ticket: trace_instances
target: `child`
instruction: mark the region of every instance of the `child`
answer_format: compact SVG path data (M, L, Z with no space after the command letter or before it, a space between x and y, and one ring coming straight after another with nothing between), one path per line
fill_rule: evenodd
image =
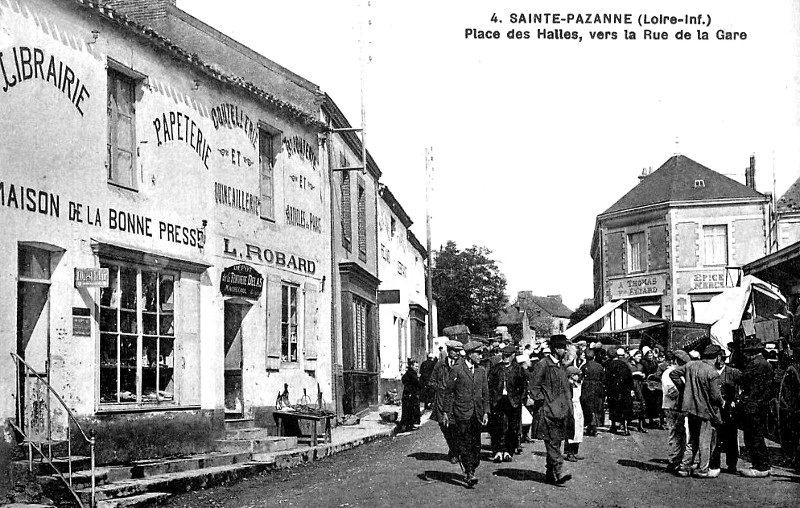
M584 418L580 402L581 390L581 370L574 366L568 366L567 372L572 388L572 401L574 416L574 423L575 427L573 439L567 439L565 446L565 460L572 462L576 462L583 458L578 456L579 446L582 441L584 428Z

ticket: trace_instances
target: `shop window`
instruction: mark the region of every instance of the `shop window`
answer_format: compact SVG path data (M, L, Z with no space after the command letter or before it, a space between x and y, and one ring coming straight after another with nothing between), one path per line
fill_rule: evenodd
M354 370L367 371L369 366L368 361L369 342L368 338L369 330L369 320L370 304L366 301L360 298L353 296L353 322Z
M136 189L137 185L136 170L136 144L135 121L136 81L129 76L112 68L108 68L107 103L108 130L107 135L107 178L110 183L130 189Z
M712 265L726 265L728 256L727 251L727 225L709 225L703 227L703 264L707 266Z
M646 257L645 232L637 232L628 235L628 273L644 272L646 268Z
M358 220L358 236L359 258L362 262L367 262L367 249L366 226L366 198L365 189L361 181L359 182L358 189L358 200L357 204Z
M298 310L297 306L298 298L298 286L284 283L281 289L281 348L281 361L298 362Z
M174 314L176 273L154 270L140 266L105 262L100 266L109 269L109 286L101 289L100 306L100 403L115 404L151 405L174 402L175 376L174 369L175 337Z
M274 172L275 160L275 143L277 135L260 126L259 129L259 166L260 170L259 177L260 217L269 220L275 220Z

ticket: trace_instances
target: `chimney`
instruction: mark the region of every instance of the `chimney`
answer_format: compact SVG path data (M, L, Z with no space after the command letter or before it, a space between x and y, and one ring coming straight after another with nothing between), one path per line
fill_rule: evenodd
M562 303L562 295L558 294L560 295L548 295L547 297L550 299L558 301L560 303Z
M644 179L648 176L647 168L643 168L641 173L638 177L638 178L640 181Z
M751 154L749 166L746 170L745 177L746 180L745 185L755 190L756 189L755 184L755 156Z
M166 19L168 5L176 6L176 0L99 0L98 3L126 16L132 20L144 25L147 25L154 21Z

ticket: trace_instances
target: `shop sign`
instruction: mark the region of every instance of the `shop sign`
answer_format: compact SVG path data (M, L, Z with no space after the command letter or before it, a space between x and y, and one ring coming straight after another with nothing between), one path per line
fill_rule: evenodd
M378 290L378 304L395 304L400 303L400 290Z
M261 262L281 268L288 269L309 275L313 275L316 269L316 265L314 261L293 254L245 243L243 253L238 252L236 248L231 246L231 239L227 238L223 238L223 255L234 258L242 258L252 261Z
M109 285L109 268L74 268L74 288L89 287L96 287L107 288Z
M74 336L91 336L91 318L87 317L79 316L72 316L73 321L72 330Z
M654 275L627 278L623 279L610 281L610 290L612 300L624 298L638 297L656 295L664 295L666 287L666 277L662 274Z
M262 293L264 278L258 271L246 264L239 264L224 269L221 276L220 289L221 293L225 296L234 296L243 297L251 299L258 299Z
M711 272L697 273L693 275L690 281L690 290L721 290L726 288L725 273L723 270L718 272Z

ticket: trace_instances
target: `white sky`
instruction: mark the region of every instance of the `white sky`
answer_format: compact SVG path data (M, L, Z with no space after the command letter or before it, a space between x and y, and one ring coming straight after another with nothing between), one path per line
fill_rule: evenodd
M383 172L382 182L389 186L416 224L411 228L425 245L425 147L433 147L432 238L434 249L452 238L462 249L474 244L488 246L508 280L508 295L527 289L539 295L560 294L572 309L592 295L592 264L589 249L596 217L637 184L643 167L657 168L677 151L712 169L742 181L751 153L756 155L757 190L773 190L773 166L778 197L800 176L800 4L797 0L745 1L522 1L370 0L367 8L357 0L298 0L277 2L265 0L177 0L180 8L316 84L334 98L354 126L360 124L359 21L369 19L362 32L371 61L365 68L367 146ZM711 16L708 41L696 41L697 27L688 27L693 40L677 41L673 34L683 26L647 27L669 32L669 40L642 40L644 27L613 25L511 25L510 13L529 13L630 13L635 21L639 15L700 13ZM537 29L579 30L583 41L536 39ZM465 28L501 31L501 40L473 40L464 38ZM717 29L747 32L746 41L716 41ZM590 30L619 31L619 40L590 40ZM529 40L507 40L504 34L511 29L532 31ZM621 40L624 28L637 32L637 41ZM490 23L493 12L504 22Z

